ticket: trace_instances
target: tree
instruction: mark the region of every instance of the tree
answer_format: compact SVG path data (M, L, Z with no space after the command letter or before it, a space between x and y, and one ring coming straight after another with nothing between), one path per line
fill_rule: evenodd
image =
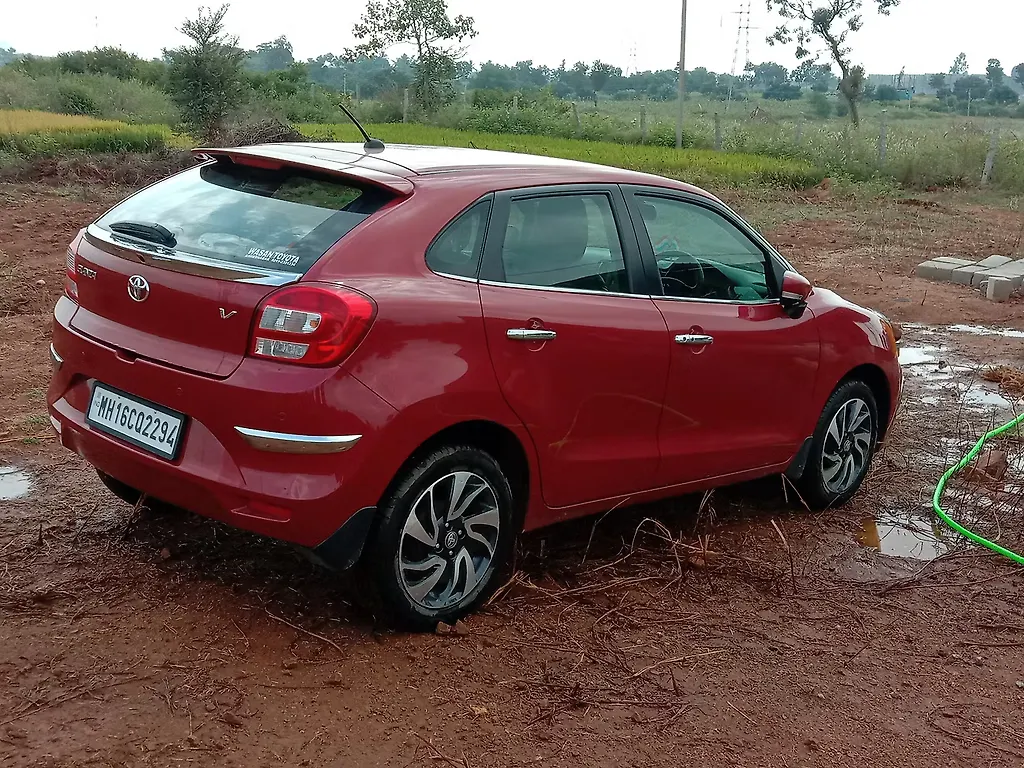
M622 73L622 69L596 60L590 68L589 74L591 86L595 92L600 92L604 90L609 80L613 77L621 77Z
M989 58L986 68L986 76L990 86L993 88L1002 84L1005 78L1005 73L999 59Z
M352 32L361 42L353 51L346 51L346 57L351 59L359 55L382 57L390 46L403 43L416 45L415 86L418 104L430 113L451 102L455 94L452 82L457 74L456 62L465 51L456 45L477 35L473 18L460 15L453 19L448 15L447 0L370 0Z
M996 86L990 89L986 97L989 102L1002 105L1012 105L1018 102L1018 95L1012 87L1004 83Z
M1011 77L1024 89L1024 61L1014 66L1011 72Z
M246 69L256 72L286 71L295 63L292 45L285 36L281 36L273 41L259 44L255 51L249 53L245 61Z
M832 113L832 106L827 96L823 93L819 91L812 91L809 97L809 103L814 114L820 118L828 118Z
M4 48L0 47L0 67L4 66L17 60L18 56L14 48Z
M961 100L971 100L975 101L984 99L989 90L988 82L985 78L978 75L970 75L968 76L960 77L953 86L953 92L956 97Z
M769 44L789 44L795 41L797 58L801 61L814 58L808 46L816 38L824 43L832 59L840 69L839 91L847 103L851 120L855 126L859 125L859 114L856 103L863 97L864 81L864 69L851 62L852 49L846 44L849 35L861 29L863 25L862 9L864 0L767 0L768 9L777 11L784 21L768 39ZM899 4L900 0L871 0L879 13L885 16Z
M962 76L968 74L968 67L966 55L964 52L958 54L950 68L949 74L953 76Z
M815 92L826 93L834 88L835 78L829 64L819 64L809 60L805 60L791 73L790 78L793 82L808 86Z
M789 80L789 73L786 67L772 62L766 62L759 64L748 63L744 70L748 75L751 85L755 88L765 90L777 85L786 84Z
M185 21L179 30L193 42L179 48L163 52L169 63L168 79L171 96L180 108L184 124L206 139L214 139L221 132L226 115L241 101L241 65L246 53L237 46L237 38L225 33L223 20L230 6L226 4L216 10L200 8L196 19Z
M878 87L875 92L874 97L878 102L895 102L900 100L900 95L898 90L892 85L883 84Z
M947 99L951 92L947 82L947 76L943 73L937 73L929 76L929 86L935 90L936 97L941 100Z

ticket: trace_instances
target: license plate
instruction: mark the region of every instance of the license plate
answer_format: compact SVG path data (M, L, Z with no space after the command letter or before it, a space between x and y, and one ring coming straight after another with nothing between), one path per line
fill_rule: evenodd
M101 431L119 438L165 459L173 460L177 456L186 419L184 415L132 396L97 382L94 386L86 418L87 423Z

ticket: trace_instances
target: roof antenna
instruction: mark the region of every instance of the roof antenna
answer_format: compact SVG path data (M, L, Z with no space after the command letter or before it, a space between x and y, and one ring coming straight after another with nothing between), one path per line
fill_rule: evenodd
M380 140L371 137L350 110L344 104L339 103L340 107L360 132L365 140L364 147L365 150L383 150L386 148L384 143Z

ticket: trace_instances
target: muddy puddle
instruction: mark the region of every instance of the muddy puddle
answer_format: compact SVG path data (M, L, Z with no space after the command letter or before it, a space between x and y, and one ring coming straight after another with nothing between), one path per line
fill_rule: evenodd
M883 555L908 559L929 560L951 551L955 547L957 538L929 509L911 513L888 512L873 518L867 518L862 521L862 527L857 538L861 545L874 549Z
M15 500L27 496L31 490L32 484L29 474L15 467L5 466L0 468L0 501Z

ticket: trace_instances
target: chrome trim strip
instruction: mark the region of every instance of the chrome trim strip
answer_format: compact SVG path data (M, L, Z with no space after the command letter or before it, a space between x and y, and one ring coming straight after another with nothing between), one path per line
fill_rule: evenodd
M259 430L236 426L235 430L243 437L248 444L257 449L272 452L298 454L324 454L345 452L351 448L361 439L361 435L331 436L302 435Z
M656 300L662 300L697 303L706 303L727 304L744 306L767 305L780 303L778 299L766 299L754 301L730 300L706 298L675 297L673 296L651 296Z
M299 280L303 274L270 270L255 266L244 266L221 260L189 254L182 251L172 251L154 244L152 248L130 238L113 234L91 223L87 229L87 236L120 250L129 252L137 262L150 266L171 271L245 283L273 286L281 286Z
M584 294L602 296L609 296L636 299L649 299L653 297L646 294L631 294L614 292L590 290L532 285L504 282L485 280L479 280L479 284L497 287L509 287L551 292Z
M51 425L57 435L60 436L62 433L62 429L61 422L56 418L52 415L49 416Z
M49 346L49 351L51 359L53 365L59 368L64 362L63 358L58 354L52 342Z

